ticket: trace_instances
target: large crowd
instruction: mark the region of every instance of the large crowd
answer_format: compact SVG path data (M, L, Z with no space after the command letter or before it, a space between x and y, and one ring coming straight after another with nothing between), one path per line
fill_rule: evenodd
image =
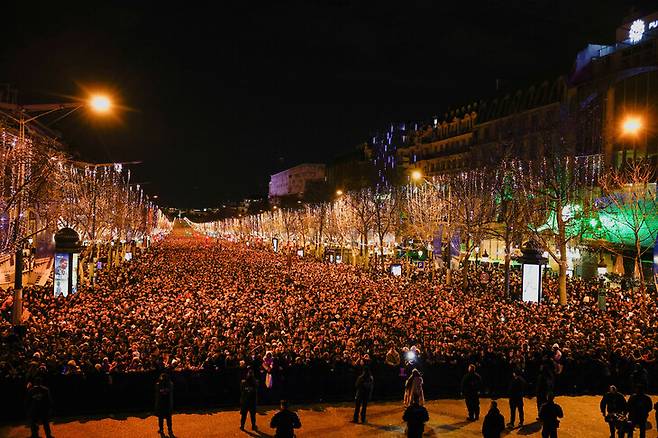
M271 249L176 232L137 259L99 273L95 284L71 296L55 298L48 288L26 288L24 304L30 315L24 334L17 335L9 323L11 289L1 297L0 377L21 378L39 373L58 374L128 373L149 370L199 370L251 366L260 371L288 366L312 366L319 363L357 367L367 364L387 364L392 367L427 367L442 363L477 364L485 382L496 382L495 373L508 373L501 381L507 381L512 369L524 372L527 367L549 359L567 383L596 378L602 387L632 375L638 365L654 374L658 325L656 297L636 291L607 290L607 311L600 310L597 303L598 282L569 279L569 306L550 304L558 289L554 278L545 278L546 301L539 306L505 298L502 271L491 269L489 283L475 281L464 291L458 277L448 287L439 274L410 277L375 276L346 264L332 264L274 253ZM587 360L588 368L574 366Z

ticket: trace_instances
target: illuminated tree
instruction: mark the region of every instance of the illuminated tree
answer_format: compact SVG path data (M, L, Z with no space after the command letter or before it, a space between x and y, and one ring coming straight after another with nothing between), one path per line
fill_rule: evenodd
M439 179L434 178L422 183L407 185L404 207L405 220L404 221L404 234L414 239L419 240L426 244L432 241L437 232L442 229L447 222L448 201L447 192L447 184L442 184Z
M64 155L56 149L60 146L53 140L33 132L22 141L12 127L0 121L0 252L12 251L28 238L38 233L53 223L46 222L54 217L52 211L58 197L51 184L58 179L59 162Z
M636 161L628 163L620 169L610 169L602 175L599 181L603 196L597 203L603 234L604 244L610 248L621 245L628 245L633 247L634 253L634 272L644 289L644 275L641 263L642 255L653 247L658 231L658 207L656 201L656 172L655 165L649 161Z
M519 197L521 192L515 170L509 162L505 162L500 168L496 170L492 190L496 200L497 209L496 214L496 222L489 230L490 234L504 242L505 252L504 268L505 276L505 295L510 296L510 276L511 254L512 245L516 243L521 243L527 233L527 225L522 214L522 204Z
M371 192L373 197L372 202L374 209L373 222L374 220L374 228L378 239L380 254L380 262L381 270L385 271L384 260L384 238L390 232L394 232L399 228L400 222L400 215L403 191L394 187L384 189L382 188Z
M462 278L464 289L468 284L469 259L474 250L491 232L492 226L496 218L496 206L493 189L495 185L495 179L492 172L485 169L457 173L451 176L449 182L451 186L450 201L450 207L452 211L452 218L451 225L458 229L464 249L462 256Z
M353 216L356 220L354 224L359 233L360 239L360 254L364 259L364 263L367 262L368 253L369 233L373 230L373 226L376 212L375 211L376 207L374 202L373 189L365 188L358 191L348 193L345 196L347 203L352 212Z
M540 243L559 267L559 302L563 305L567 304L567 293L566 284L568 264L567 245L578 243L587 230L592 217L594 201L594 188L601 166L601 156L576 157L547 153L544 159L537 162L517 162L513 163L520 192L518 196L520 213L527 225L529 233Z

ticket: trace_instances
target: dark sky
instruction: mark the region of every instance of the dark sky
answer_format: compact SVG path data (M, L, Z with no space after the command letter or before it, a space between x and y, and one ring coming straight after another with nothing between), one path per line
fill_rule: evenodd
M21 103L58 101L64 96L82 96L87 90L106 89L119 97L124 110L109 120L97 120L82 112L54 124L78 157L101 162L143 160L143 164L134 166L135 181L144 182L147 193L160 195L161 205L211 207L224 200L265 194L270 173L301 162L327 161L367 139L368 135L392 121L425 120L449 107L492 95L497 77L505 84L524 84L569 72L576 52L590 42L613 43L614 31L635 4L640 12L651 12L652 1L571 0L567 1L495 0L478 3L474 1L276 1L263 2L245 1L175 2L175 7L163 6L166 2L111 1L107 2L13 2L14 6L3 6L2 41L0 45L0 83L9 83L20 90Z

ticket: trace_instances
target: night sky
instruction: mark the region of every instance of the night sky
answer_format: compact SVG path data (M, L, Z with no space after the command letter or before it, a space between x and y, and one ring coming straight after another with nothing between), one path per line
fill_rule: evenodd
M183 207L213 207L226 200L265 195L270 173L304 162L325 162L365 141L372 132L393 121L427 120L451 107L494 95L497 78L505 86L520 86L569 72L576 53L588 43L614 43L615 30L635 4L640 13L651 13L654 2L605 1L427 1L372 2L350 1L256 1L230 2L176 2L176 7L163 6L165 2L38 2L13 2L13 6L3 5L0 81L19 89L21 103L55 102L93 90L105 90L118 97L123 110L110 119L99 120L81 112L54 124L76 157L97 162L140 160L143 164L133 166L134 181L144 183L147 193L160 195L160 205Z

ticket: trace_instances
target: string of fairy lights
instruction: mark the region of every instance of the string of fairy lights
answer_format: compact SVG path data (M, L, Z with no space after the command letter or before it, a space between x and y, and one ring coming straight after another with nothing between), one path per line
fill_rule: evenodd
M509 160L494 168L484 168L422 178L397 187L380 185L346 193L325 204L303 204L293 208L277 208L254 215L247 215L193 225L201 233L233 239L276 239L289 246L337 246L358 249L366 246L376 251L411 240L427 246L440 232L445 243L453 233L458 234L462 244L470 240L472 251L480 240L500 235L499 231L502 212L514 212L515 225L522 222L523 229L510 234L517 238L541 240L548 248L564 241L573 247L583 242L610 239L612 228L630 227L620 220L613 224L615 211L604 211L601 199L611 195L601 189L600 182L610 170L605 168L601 154L585 156L545 157L537 161ZM638 218L647 242L658 233L655 203L650 192L646 201L655 208L642 210L647 217ZM385 242L377 235L383 226L389 236ZM397 214L377 214L395 209ZM622 243L631 246L635 243L627 239ZM378 223L378 218L385 218L386 223ZM624 214L626 220L634 215ZM600 218L604 218L606 226L602 225ZM637 208L629 204L625 209ZM562 219L558 227L557 215Z
M136 240L171 228L171 224L163 213L138 184L132 184L130 170L117 163L101 165L73 161L54 139L31 132L21 143L14 127L0 120L0 254L7 253L24 244L26 239L34 237L45 231L53 232L62 227L70 227L76 230L84 242L99 242L117 240Z

